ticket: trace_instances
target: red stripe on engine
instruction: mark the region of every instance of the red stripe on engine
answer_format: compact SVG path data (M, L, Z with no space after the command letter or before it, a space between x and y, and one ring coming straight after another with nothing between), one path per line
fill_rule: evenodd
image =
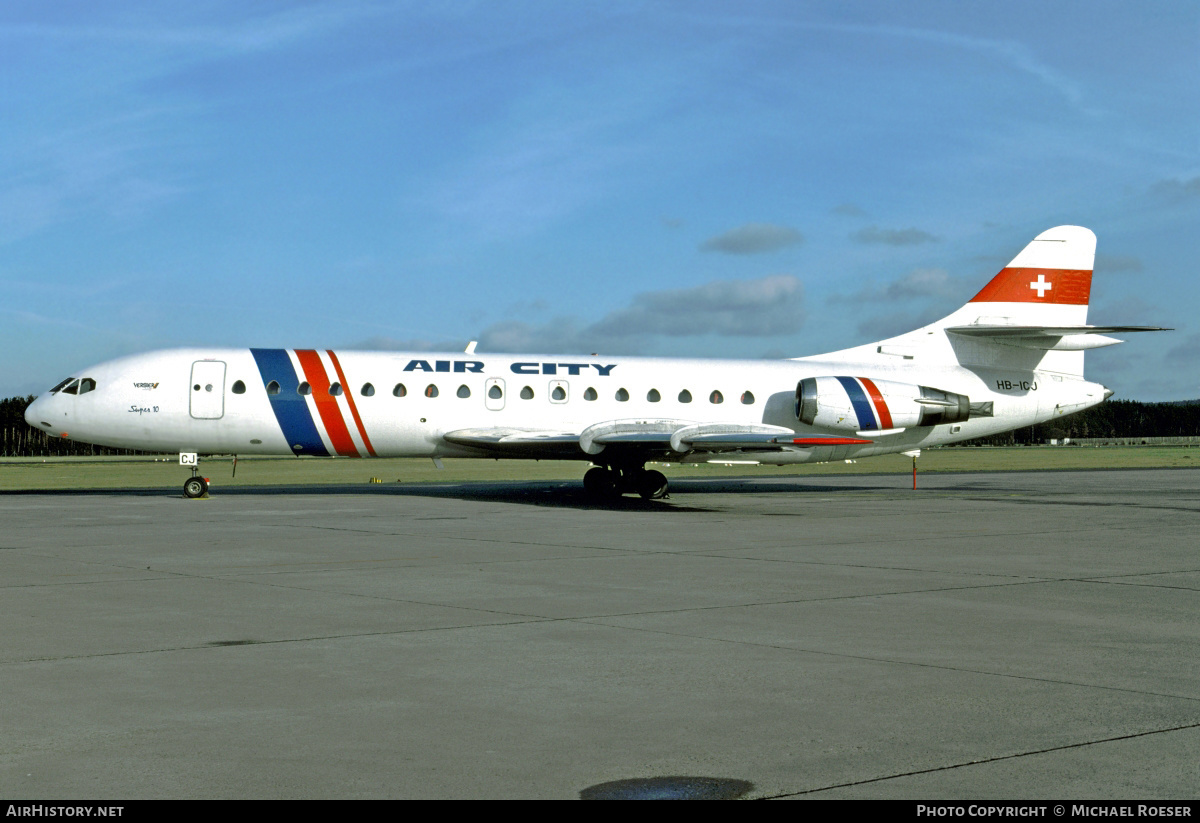
M879 419L880 428L885 430L893 428L893 424L890 412L881 394L873 382L866 378L858 378L866 390L873 404Z
M337 403L337 398L329 394L330 383L318 353L314 350L296 350L296 354L305 374L306 381L310 384L312 395L330 441L337 453L342 456L360 457Z
M377 456L369 439L353 398L353 393L347 383L343 371L335 354L331 349L326 351L337 373L338 379L342 386L353 417L364 444L371 456Z

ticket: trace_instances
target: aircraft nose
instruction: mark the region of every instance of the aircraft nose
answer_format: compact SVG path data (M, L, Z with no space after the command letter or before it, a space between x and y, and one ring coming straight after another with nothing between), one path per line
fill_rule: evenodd
M37 398L26 407L24 414L24 420L31 426L38 427L38 411L41 398Z
M31 427L43 430L48 430L53 427L47 419L48 415L48 400L44 395L38 397L32 402L27 407L24 414L24 419Z

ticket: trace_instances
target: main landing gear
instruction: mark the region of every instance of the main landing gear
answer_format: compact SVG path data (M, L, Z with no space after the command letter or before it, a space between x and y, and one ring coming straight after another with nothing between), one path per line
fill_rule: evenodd
M590 493L599 497L615 498L625 494L636 493L645 500L666 498L668 491L668 480L661 472L654 470L647 470L642 466L615 467L597 466L588 470L583 479L585 489Z

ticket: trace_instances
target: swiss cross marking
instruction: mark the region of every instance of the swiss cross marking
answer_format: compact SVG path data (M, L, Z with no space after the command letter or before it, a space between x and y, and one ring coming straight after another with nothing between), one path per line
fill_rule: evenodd
M1043 298L1046 291L1052 290L1052 283L1046 280L1044 274L1039 273L1037 281L1033 281L1029 283L1030 288L1036 290L1039 298Z

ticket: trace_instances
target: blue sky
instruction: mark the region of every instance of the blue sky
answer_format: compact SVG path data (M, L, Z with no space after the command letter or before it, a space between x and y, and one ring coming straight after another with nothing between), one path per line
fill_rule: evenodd
M0 311L0 397L40 392L87 364L138 351L187 345L429 349L480 340L479 350L751 357L807 355L863 343L918 326L964 303L1038 232L1064 222L1090 227L1100 238L1090 321L1167 325L1177 329L1088 354L1088 374L1130 399L1200 398L1200 291L1194 283L1200 230L1200 3L672 2L50 3L17 0L0 5Z

